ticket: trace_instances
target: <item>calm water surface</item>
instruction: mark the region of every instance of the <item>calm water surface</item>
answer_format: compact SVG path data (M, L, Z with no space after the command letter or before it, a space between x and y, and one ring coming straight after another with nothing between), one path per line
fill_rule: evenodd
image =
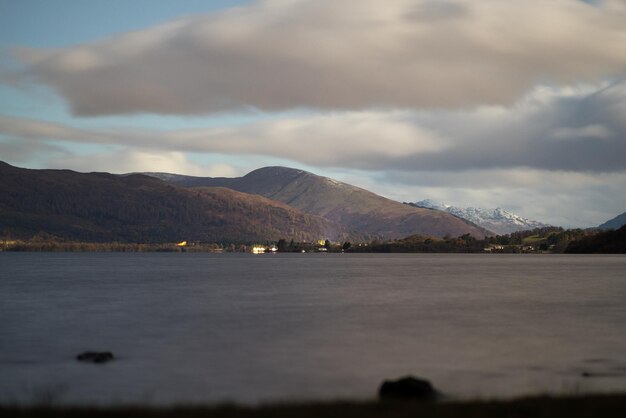
M245 402L310 399L366 399L374 396L381 379L411 374L427 377L444 392L453 397L503 397L542 392L561 393L626 390L626 256L299 254L266 255L230 254L0 253L0 402L118 403ZM111 350L118 360L104 365L82 364L73 359L76 354L88 350Z

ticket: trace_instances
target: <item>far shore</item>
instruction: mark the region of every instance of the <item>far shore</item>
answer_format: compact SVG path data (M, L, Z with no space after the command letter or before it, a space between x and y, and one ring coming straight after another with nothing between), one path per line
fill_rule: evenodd
M183 417L246 418L345 418L350 417L371 418L378 417L391 418L416 417L425 418L434 417L443 418L478 417L482 418L503 417L511 418L534 417L566 417L570 418L589 417L626 417L626 392L621 394L553 396L539 396L505 400L486 400L443 402L415 401L398 401L388 402L366 401L362 402L338 401L285 404L271 404L252 407L232 405L155 407L151 406L87 407L41 406L0 406L0 416L5 417L97 417Z
M225 238L216 238L215 242L194 241L182 239L177 242L166 242L153 237L146 242L137 237L138 242L120 241L99 241L92 237L79 241L43 233L30 238L5 236L0 238L0 251L25 252L191 252L214 253L228 252L265 253L438 253L541 254L581 253L626 253L626 226L618 230L599 231L569 230L553 227L539 228L529 231L522 231L500 236L491 236L479 239L467 234L455 238L447 236L441 238L424 235L412 235L401 239L361 241L353 242L344 241L332 242L327 239L298 242L281 238L277 240L253 238L231 243Z

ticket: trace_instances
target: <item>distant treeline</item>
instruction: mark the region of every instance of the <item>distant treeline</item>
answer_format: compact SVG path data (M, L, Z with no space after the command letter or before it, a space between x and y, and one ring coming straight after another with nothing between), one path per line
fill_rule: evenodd
M467 234L457 237L446 237L440 238L416 235L396 240L363 242L359 243L344 242L334 243L328 240L317 242L296 242L283 239L261 243L234 244L230 243L209 243L191 242L183 246L173 243L119 243L73 242L39 237L29 240L8 240L0 241L0 251L63 252L251 252L253 247L275 248L276 252L308 252L389 253L572 253L626 253L626 225L616 231L608 231L573 229L566 230L559 227L548 227L479 239Z
M486 252L499 253L624 253L626 247L625 228L615 231L601 232L597 230L565 229L558 227L545 227L503 235L488 237L484 239L477 239L468 234L457 237L450 237L438 238L416 235L402 239L382 242L376 241L363 245L351 246L349 252L411 253L482 253ZM610 243L605 245L608 238Z
M49 241L35 240L6 240L0 242L0 251L29 252L219 252L225 249L218 244L200 244L181 247L173 243L151 244L153 243L121 243L117 242L105 243L81 242Z
M586 236L579 240L570 243L566 250L567 253L601 253L626 254L626 225L617 230L611 230L600 232L594 235Z
M56 237L43 238L39 236L33 239L25 240L0 239L0 251L25 252L214 252L251 252L254 247L263 247L269 249L274 246L279 252L313 252L321 250L326 251L333 251L335 247L327 239L325 243L311 242L294 242L292 239L289 243L282 239L277 242L269 241L262 243L249 242L244 244L238 243L212 243L190 242L183 245L176 243L157 243L91 242L81 242L61 240Z

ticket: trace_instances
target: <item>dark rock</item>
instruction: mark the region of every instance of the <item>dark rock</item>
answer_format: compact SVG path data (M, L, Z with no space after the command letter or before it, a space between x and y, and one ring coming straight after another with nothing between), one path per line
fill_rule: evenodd
M385 380L381 385L378 392L379 398L382 400L432 400L436 399L438 394L429 381L411 376L407 376L396 380Z
M97 363L105 363L114 359L114 355L110 352L83 352L85 353L78 354L75 358L79 361Z

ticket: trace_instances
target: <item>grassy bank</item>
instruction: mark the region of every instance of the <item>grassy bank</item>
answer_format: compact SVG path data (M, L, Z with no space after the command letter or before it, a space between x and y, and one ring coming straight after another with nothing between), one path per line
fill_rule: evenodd
M205 406L157 408L153 407L122 407L100 408L65 407L0 407L0 417L81 417L86 416L98 418L111 417L168 417L261 418L335 418L358 417L366 418L381 417L418 417L423 418L434 417L443 418L478 417L482 418L501 417L517 418L528 417L566 417L570 418L585 417L626 417L626 394L557 397L533 397L511 400L447 402L443 403L425 402L328 402L258 406L254 407L232 406Z

